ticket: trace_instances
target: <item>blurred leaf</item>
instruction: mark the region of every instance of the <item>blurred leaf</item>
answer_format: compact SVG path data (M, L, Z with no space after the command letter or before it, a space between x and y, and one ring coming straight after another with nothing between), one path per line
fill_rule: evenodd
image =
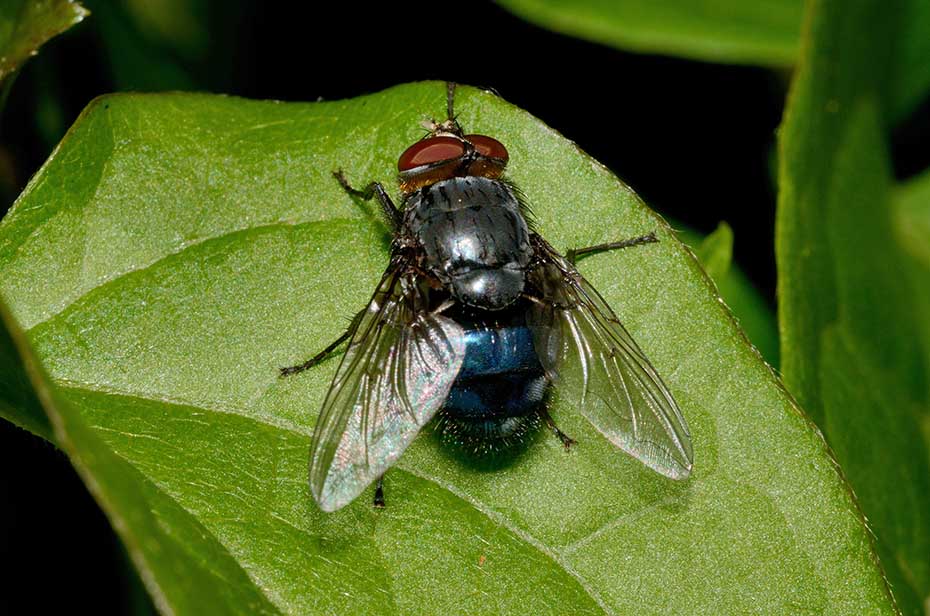
M926 170L920 175L901 185L896 186L893 194L894 214L894 224L896 236L906 255L907 269L912 281L911 289L914 293L914 312L917 317L916 321L922 333L924 357L930 357L930 170ZM925 404L922 409L930 419L930 404ZM924 369L930 372L930 360L924 363ZM925 438L925 443L930 443L930 438ZM926 378L926 382L930 382L930 374Z
M549 29L626 50L674 55L707 61L774 66L790 66L797 56L803 0L725 0L713 2L695 2L687 0L534 0L499 0L500 4L521 17Z
M901 0L896 3L894 16L898 23L897 36L891 43L897 53L894 65L894 84L892 96L891 117L896 121L904 118L925 99L930 88L930 3L926 0Z
M894 238L890 163L887 136L893 105L888 86L895 73L895 50L888 42L908 38L908 23L897 18L903 13L903 2L819 0L811 3L805 47L780 133L780 192L777 222L782 368L786 383L823 428L876 533L879 555L903 611L918 614L930 592L930 530L926 516L930 508L930 469L918 417L928 400L927 357L920 343L921 322L905 256Z
M6 328L0 326L0 416L9 421L47 440L53 440L52 430L48 420L23 368L20 357ZM0 320L4 323L12 323L5 307L0 303Z
M732 261L733 241L733 232L727 223L721 221L716 230L703 239L699 245L695 247L695 252L708 274L715 279L724 277L730 270Z
M626 186L569 142L524 112L486 93L463 87L457 100L460 120L468 129L499 136L511 152L510 177L525 190L540 229L557 247L582 246L657 230L661 243L590 257L581 267L615 309L673 389L692 428L696 455L694 476L684 484L666 480L614 449L556 395L552 411L580 445L570 453L543 431L511 465L494 470L477 470L449 453L432 433L421 435L386 478L388 509L373 510L370 492L336 514L320 513L305 483L309 436L337 362L332 360L299 377L281 380L276 369L308 357L342 332L349 316L364 305L387 262L388 237L375 208L348 199L330 175L341 166L355 183L394 177L397 153L421 136L420 118L444 111L443 86L426 82L340 103L286 104L201 95L124 95L99 99L85 112L0 226L0 289L43 360L76 426L71 454L99 461L85 466L85 479L132 503L110 516L146 550L165 542L179 573L141 562L146 580L160 589L159 604L181 614L209 604L211 612L390 613L712 613L817 611L894 613L862 519L820 436L747 343L692 256Z
M896 188L894 195L896 208L896 227L898 234L905 249L914 259L930 270L930 169Z
M58 78L57 71L50 56L44 56L35 60L31 68L34 81L34 88L35 102L34 115L37 132L47 152L51 152L66 132L70 118L65 118L65 112L62 106L61 93L62 84ZM21 184L16 191L21 190Z
M159 91L164 90L196 90L197 82L183 62L169 47L160 44L151 31L140 27L121 0L88 0L87 4L93 9L95 17L94 27L99 31L106 53L114 84L121 90Z
M203 16L206 11L206 0L122 0L123 4L141 30L162 41L171 48L179 50L185 57L194 57L207 53L211 40L210 33Z
M16 71L28 58L36 54L39 47L49 39L59 34L82 20L89 13L79 4L71 0L4 0L0 5L0 83Z
M105 58L117 89L143 91L186 90L202 90L227 91L241 70L234 59L242 52L239 46L250 44L242 40L241 31L248 9L248 3L219 2L215 0L84 0L95 14L94 25L107 52Z
M799 38L803 9L803 0L718 0L714 2L698 2L684 0L497 0L501 5L524 19L551 30L625 50L663 54L714 62L782 67L794 64L799 53ZM896 58L894 74L888 90L892 100L891 117L896 121L905 117L926 97L930 81L930 2L926 0L901 0L893 13L889 12L888 19L896 19L902 26L900 36L885 42Z
M152 616L159 613L153 602L152 597L146 588L138 573L138 568L134 566L132 559L123 544L117 546L121 567L119 573L127 599L124 612L128 616Z
M745 275L739 268L732 266L733 232L725 222L721 222L716 230L704 238L692 231L678 231L678 237L692 248L707 273L714 281L722 298L751 342L771 366L777 367L779 362L778 333L773 311Z

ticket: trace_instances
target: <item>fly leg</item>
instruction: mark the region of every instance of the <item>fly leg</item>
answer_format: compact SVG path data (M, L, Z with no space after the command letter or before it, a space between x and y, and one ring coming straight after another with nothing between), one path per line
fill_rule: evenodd
M659 241L654 232L649 232L651 233L621 241L605 243L587 247L575 249L569 249L566 254L566 258L573 266L582 258L601 252L658 242Z
M557 427L553 419L546 408L542 408L540 411L540 416L545 422L547 426L562 443L566 451L571 449L572 446L576 444L576 441L568 436Z
M331 355L337 347L350 338L354 332L361 318L365 311L363 310L354 317L348 329L324 349L305 362L294 366L284 367L279 369L280 377L285 377L305 371L315 366Z
M345 191L351 195L367 201L376 196L386 219L392 230L396 232L399 229L402 222L402 213L393 202L381 183L377 182L371 182L364 189L360 190L351 186L345 176L341 169L333 172L334 176Z
M386 506L385 502L383 486L383 479L384 475L382 474L377 481L376 488L373 501L373 507L378 509L382 509Z

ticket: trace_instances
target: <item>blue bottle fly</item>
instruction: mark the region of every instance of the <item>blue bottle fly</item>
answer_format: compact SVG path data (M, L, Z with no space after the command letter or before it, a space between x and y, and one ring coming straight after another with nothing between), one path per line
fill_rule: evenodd
M501 181L485 177L468 176L449 178L423 187L411 194L405 205L404 223L424 252L424 263L428 270L450 293L457 304L444 313L464 329L465 356L440 413L440 431L447 440L471 453L484 454L507 448L516 443L535 425L548 382L534 344L532 334L525 321L525 271L532 259L530 232L520 203L511 187Z
M689 476L694 455L686 422L668 388L605 301L574 267L579 258L599 252L658 241L654 234L558 253L528 223L527 209L518 190L502 176L510 156L503 144L492 137L465 133L453 115L454 84L447 88L447 120L429 125L429 134L399 155L398 166L403 205L397 208L381 184L374 181L361 191L352 187L340 170L334 176L349 194L366 200L376 196L393 234L390 262L369 303L353 321L348 331L309 361L280 370L283 377L310 369L349 341L324 402L311 442L309 482L312 495L325 512L342 508L377 480L374 505L384 506L382 478L424 426L438 416L440 431L447 440L479 456L511 446L544 421L567 448L575 442L558 429L547 408L547 390L552 383L559 388L562 408L577 411L605 438L655 471L675 480Z

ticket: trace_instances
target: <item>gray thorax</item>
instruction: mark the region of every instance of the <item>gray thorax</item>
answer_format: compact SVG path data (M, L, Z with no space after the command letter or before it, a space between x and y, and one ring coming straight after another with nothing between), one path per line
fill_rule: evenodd
M523 291L525 280L524 271L532 256L528 227L521 213L519 202L510 187L503 181L474 176L453 178L435 183L410 195L405 204L405 225L425 252L425 266L447 289L456 300L473 307L489 310L499 310L513 303Z

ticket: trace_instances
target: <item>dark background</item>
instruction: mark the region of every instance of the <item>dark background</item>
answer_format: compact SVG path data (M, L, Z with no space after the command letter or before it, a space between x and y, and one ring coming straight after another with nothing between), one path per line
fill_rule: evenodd
M173 40L143 26L119 1L84 1L93 14L71 31L49 43L18 75L0 123L0 214L5 210L87 103L96 95L119 90L198 90L294 101L355 97L407 81L439 79L492 88L509 101L533 113L612 169L662 215L707 234L722 220L729 222L735 233L735 260L775 309L774 222L774 143L789 76L787 71L717 65L622 52L555 34L525 23L490 3L405 3L402 10L385 5L321 9L266 2L192 1L194 21L200 26ZM108 523L64 457L54 447L4 422L0 422L0 564L3 568L0 613L90 610L95 613L127 613L147 603ZM917 147L930 139L930 110L926 107L898 130L893 144L896 173L902 178L928 166Z

